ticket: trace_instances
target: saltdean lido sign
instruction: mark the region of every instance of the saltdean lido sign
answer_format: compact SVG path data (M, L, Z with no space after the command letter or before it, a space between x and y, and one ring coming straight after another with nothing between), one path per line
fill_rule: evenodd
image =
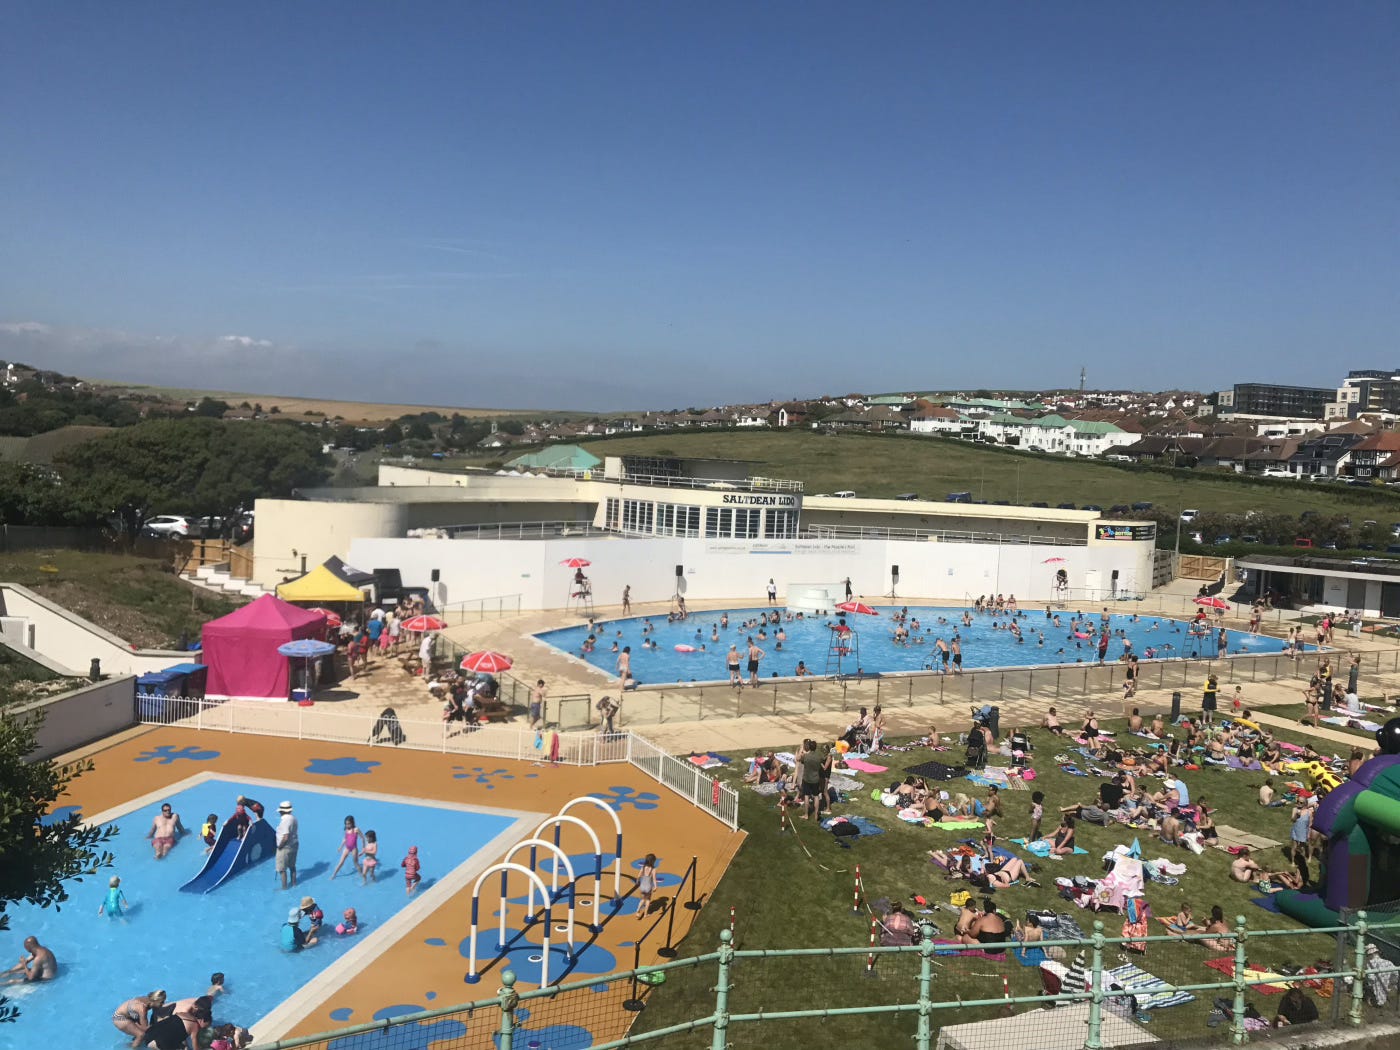
M722 498L722 503L726 505L785 507L795 507L798 499L792 495L726 494Z

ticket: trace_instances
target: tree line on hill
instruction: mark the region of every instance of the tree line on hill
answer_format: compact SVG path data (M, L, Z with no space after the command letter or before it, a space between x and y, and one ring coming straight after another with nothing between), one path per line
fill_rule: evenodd
M152 515L172 513L232 519L259 498L289 497L301 488L320 484L330 476L330 459L322 452L322 439L314 427L294 423L232 422L197 415L174 419L147 420L57 452L53 467L19 463L0 463L0 523L24 525L102 525L134 537Z

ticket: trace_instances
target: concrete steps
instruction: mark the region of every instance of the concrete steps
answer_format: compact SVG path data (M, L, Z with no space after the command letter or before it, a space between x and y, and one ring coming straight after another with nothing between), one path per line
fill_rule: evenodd
M216 594L255 598L271 592L271 590L248 580L234 578L229 575L227 565L204 565L196 569L194 573L183 573L180 577L191 585Z

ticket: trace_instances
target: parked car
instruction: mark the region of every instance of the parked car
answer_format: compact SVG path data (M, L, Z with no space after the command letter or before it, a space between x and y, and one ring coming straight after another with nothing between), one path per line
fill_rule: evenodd
M851 490L841 490L835 492L833 495L840 498L853 498L856 496L856 492Z
M1045 509L1048 508L1048 503L1042 502L1033 502L1029 505L1033 508L1041 508Z
M968 491L966 492L951 492L947 494L945 501L955 503L972 503L972 493Z
M1132 503L1131 510L1139 512L1144 512L1151 511L1155 505L1152 502L1142 501Z
M1250 544L1256 544L1260 542L1260 537L1256 535L1248 534L1240 536L1240 542Z
M1192 523L1199 517L1200 511L1197 509L1184 509L1180 515L1180 520L1184 523Z
M1314 542L1312 539L1304 537L1297 537L1294 541L1294 546L1298 548L1314 548Z
M1287 470L1275 468L1272 468L1263 470L1261 476L1273 478L1292 478L1297 476Z
M1057 509L1075 510L1077 505L1072 502L1065 502L1057 505Z
M902 501L915 501L919 498L917 494L911 492L897 495L894 499Z
M199 527L193 519L182 515L158 515L148 520L142 527L143 532L149 535L170 538L182 538L197 537L200 533Z
M1102 513L1103 511L1103 507L1098 505L1088 504L1081 508L1086 511L1090 511Z
M1129 513L1130 509L1128 505L1117 504L1119 505L1112 505L1109 509L1109 513L1114 514L1124 514Z

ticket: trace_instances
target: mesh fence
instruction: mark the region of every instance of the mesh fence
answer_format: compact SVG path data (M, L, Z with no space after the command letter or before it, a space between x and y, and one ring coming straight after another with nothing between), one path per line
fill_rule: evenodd
M1074 1046L1177 1046L1227 1038L1240 1042L1267 1037L1278 1019L1320 1027L1359 1026L1396 1017L1397 967L1375 949L1372 937L1392 936L1396 927L1339 927L1318 931L1250 931L1241 924L1224 933L1161 934L1134 928L1121 937L1122 916L1104 916L1104 927L1087 937L1048 937L1039 944L961 943L951 937L916 946L781 950L731 949L726 931L720 951L555 987L518 991L513 973L487 969L479 986L495 992L477 1002L270 1045L325 1050L406 1050L495 1046L503 1050L660 1045L697 1050L719 1044L784 1050L817 1045L914 1045L922 1050L1029 1050Z

